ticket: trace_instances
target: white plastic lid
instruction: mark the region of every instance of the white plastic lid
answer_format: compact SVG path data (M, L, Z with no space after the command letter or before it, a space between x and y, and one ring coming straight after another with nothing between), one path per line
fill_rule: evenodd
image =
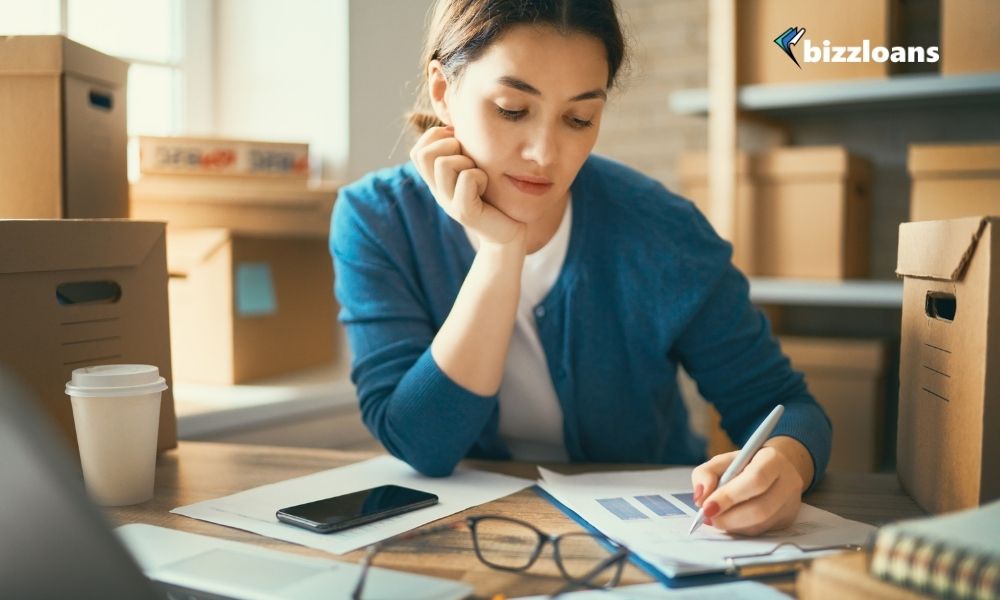
M159 376L158 367L150 365L102 365L75 369L72 373L72 379L66 385L66 394L78 397L116 397L149 394L167 390L165 379Z

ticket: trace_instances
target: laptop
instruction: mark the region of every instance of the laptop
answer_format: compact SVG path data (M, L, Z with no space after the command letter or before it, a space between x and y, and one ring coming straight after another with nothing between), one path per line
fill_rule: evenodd
M124 525L113 532L101 511L87 497L79 469L74 465L65 442L39 412L30 392L0 367L0 598L156 599L325 599L348 598L361 571L357 564L297 555L237 542L143 524ZM367 579L364 599L414 598L457 599L468 597L474 590L465 583L373 567Z

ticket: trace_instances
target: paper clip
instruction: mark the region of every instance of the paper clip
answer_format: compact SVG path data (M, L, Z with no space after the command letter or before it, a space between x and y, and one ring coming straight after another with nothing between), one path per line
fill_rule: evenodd
M862 551L864 546L856 544L841 544L821 546L804 547L792 542L781 542L768 551L759 553L725 556L724 559L727 565L726 574L744 577L753 577L775 575L797 571L813 559L813 556L799 557L786 561L739 566L736 561L765 557L774 555L776 551L785 546L793 547L803 553L809 553L838 550Z

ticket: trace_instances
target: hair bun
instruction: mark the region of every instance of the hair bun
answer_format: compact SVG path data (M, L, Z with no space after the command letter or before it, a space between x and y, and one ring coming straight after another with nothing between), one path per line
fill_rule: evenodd
M445 125L437 116L432 113L414 111L407 114L406 118L407 124L415 129L420 133L424 133L429 129L433 127L440 127Z

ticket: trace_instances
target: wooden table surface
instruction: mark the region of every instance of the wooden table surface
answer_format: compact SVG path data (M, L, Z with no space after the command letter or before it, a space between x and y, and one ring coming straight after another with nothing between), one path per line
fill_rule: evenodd
M161 454L157 462L155 498L141 505L106 509L106 513L115 524L145 523L248 543L289 552L332 558L329 553L170 513L173 508L375 457L379 453L193 442L180 442L178 449ZM501 593L509 597L548 593L560 588L563 582L548 548L527 573L511 573L489 569L475 557L469 532L465 529L440 533L402 542L387 548L376 557L375 565L465 581L475 588L476 597L488 598ZM848 518L879 525L885 522L925 514L901 489L894 474L829 474L805 501ZM496 514L521 518L552 534L578 530L582 528L531 489L525 490L466 511L461 515ZM462 465L533 479L538 478L535 464L511 462L465 461ZM615 469L661 468L644 465L575 464L550 466L558 472L569 473ZM622 585L652 581L651 577L630 563L623 576ZM338 560L361 561L363 549L334 557ZM794 591L793 580L774 582L785 591ZM452 515L441 522L456 520Z

